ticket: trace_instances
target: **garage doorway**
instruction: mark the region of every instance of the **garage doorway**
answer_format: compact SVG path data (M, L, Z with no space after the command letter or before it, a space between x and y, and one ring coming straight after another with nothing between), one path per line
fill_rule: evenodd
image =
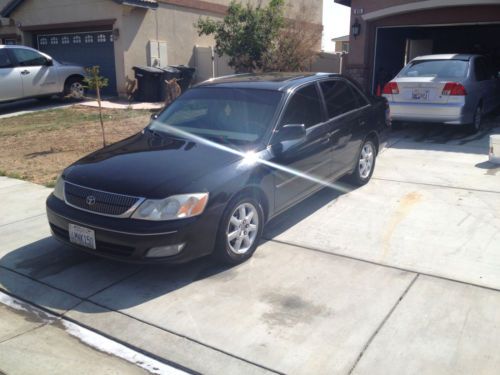
M101 75L109 79L109 86L103 90L103 94L107 96L116 96L117 92L116 85L115 57L114 50L114 41L112 31L90 31L88 32L83 32L40 34L36 35L37 48L41 51L51 56L60 62L67 62L89 67L96 65L100 66Z
M496 71L500 71L500 31L500 24L482 24L478 25L417 26L401 27L381 27L377 28L373 76L372 77L372 88L373 92L396 76L404 66L406 61L420 54L459 53L467 54L472 53L485 55L490 59Z

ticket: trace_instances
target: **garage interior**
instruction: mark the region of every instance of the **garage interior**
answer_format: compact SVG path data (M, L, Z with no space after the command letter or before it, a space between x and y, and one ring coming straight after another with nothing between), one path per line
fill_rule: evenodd
M472 53L486 55L490 60L495 72L500 72L500 23L490 23L486 24L439 26L381 27L377 28L372 88L373 92L397 75L404 66L406 62L419 55L447 53Z

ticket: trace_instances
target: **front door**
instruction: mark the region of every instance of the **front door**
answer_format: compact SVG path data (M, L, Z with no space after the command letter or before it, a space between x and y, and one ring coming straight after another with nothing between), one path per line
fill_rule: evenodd
M324 112L317 85L314 83L298 90L289 100L279 126L290 124L304 124L306 128L306 136L304 140L283 142L281 151L275 161L281 167L275 171L275 194L276 210L279 211L294 203L320 186L320 181L327 182L331 172L331 155L330 124L325 122Z
M62 92L62 87L59 87L57 73L56 69L52 66L48 65L48 59L38 52L30 49L22 48L13 48L11 50L17 61L17 66L15 69L18 75L22 78L23 90L23 96L28 97L41 96L50 94L54 94L60 91Z
M22 79L16 71L14 65L12 57L9 54L6 48L0 50L0 102L18 99L22 97Z

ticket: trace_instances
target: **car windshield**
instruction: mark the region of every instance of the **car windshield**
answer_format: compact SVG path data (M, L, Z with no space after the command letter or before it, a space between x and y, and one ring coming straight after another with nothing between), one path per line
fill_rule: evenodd
M465 78L468 70L468 62L461 60L421 60L412 62L406 66L398 76L399 77L426 77L449 78Z
M237 146L246 146L258 144L267 132L270 126L282 96L281 92L275 91L252 89L224 88L202 88L190 89L169 106L150 126L149 130L170 133L187 133L221 143Z

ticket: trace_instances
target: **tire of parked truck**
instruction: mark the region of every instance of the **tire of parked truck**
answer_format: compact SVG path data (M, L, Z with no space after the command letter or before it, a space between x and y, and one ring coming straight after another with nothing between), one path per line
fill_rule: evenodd
M83 81L83 78L79 77L71 77L66 80L64 87L63 98L79 100L83 99L85 95L85 89Z

